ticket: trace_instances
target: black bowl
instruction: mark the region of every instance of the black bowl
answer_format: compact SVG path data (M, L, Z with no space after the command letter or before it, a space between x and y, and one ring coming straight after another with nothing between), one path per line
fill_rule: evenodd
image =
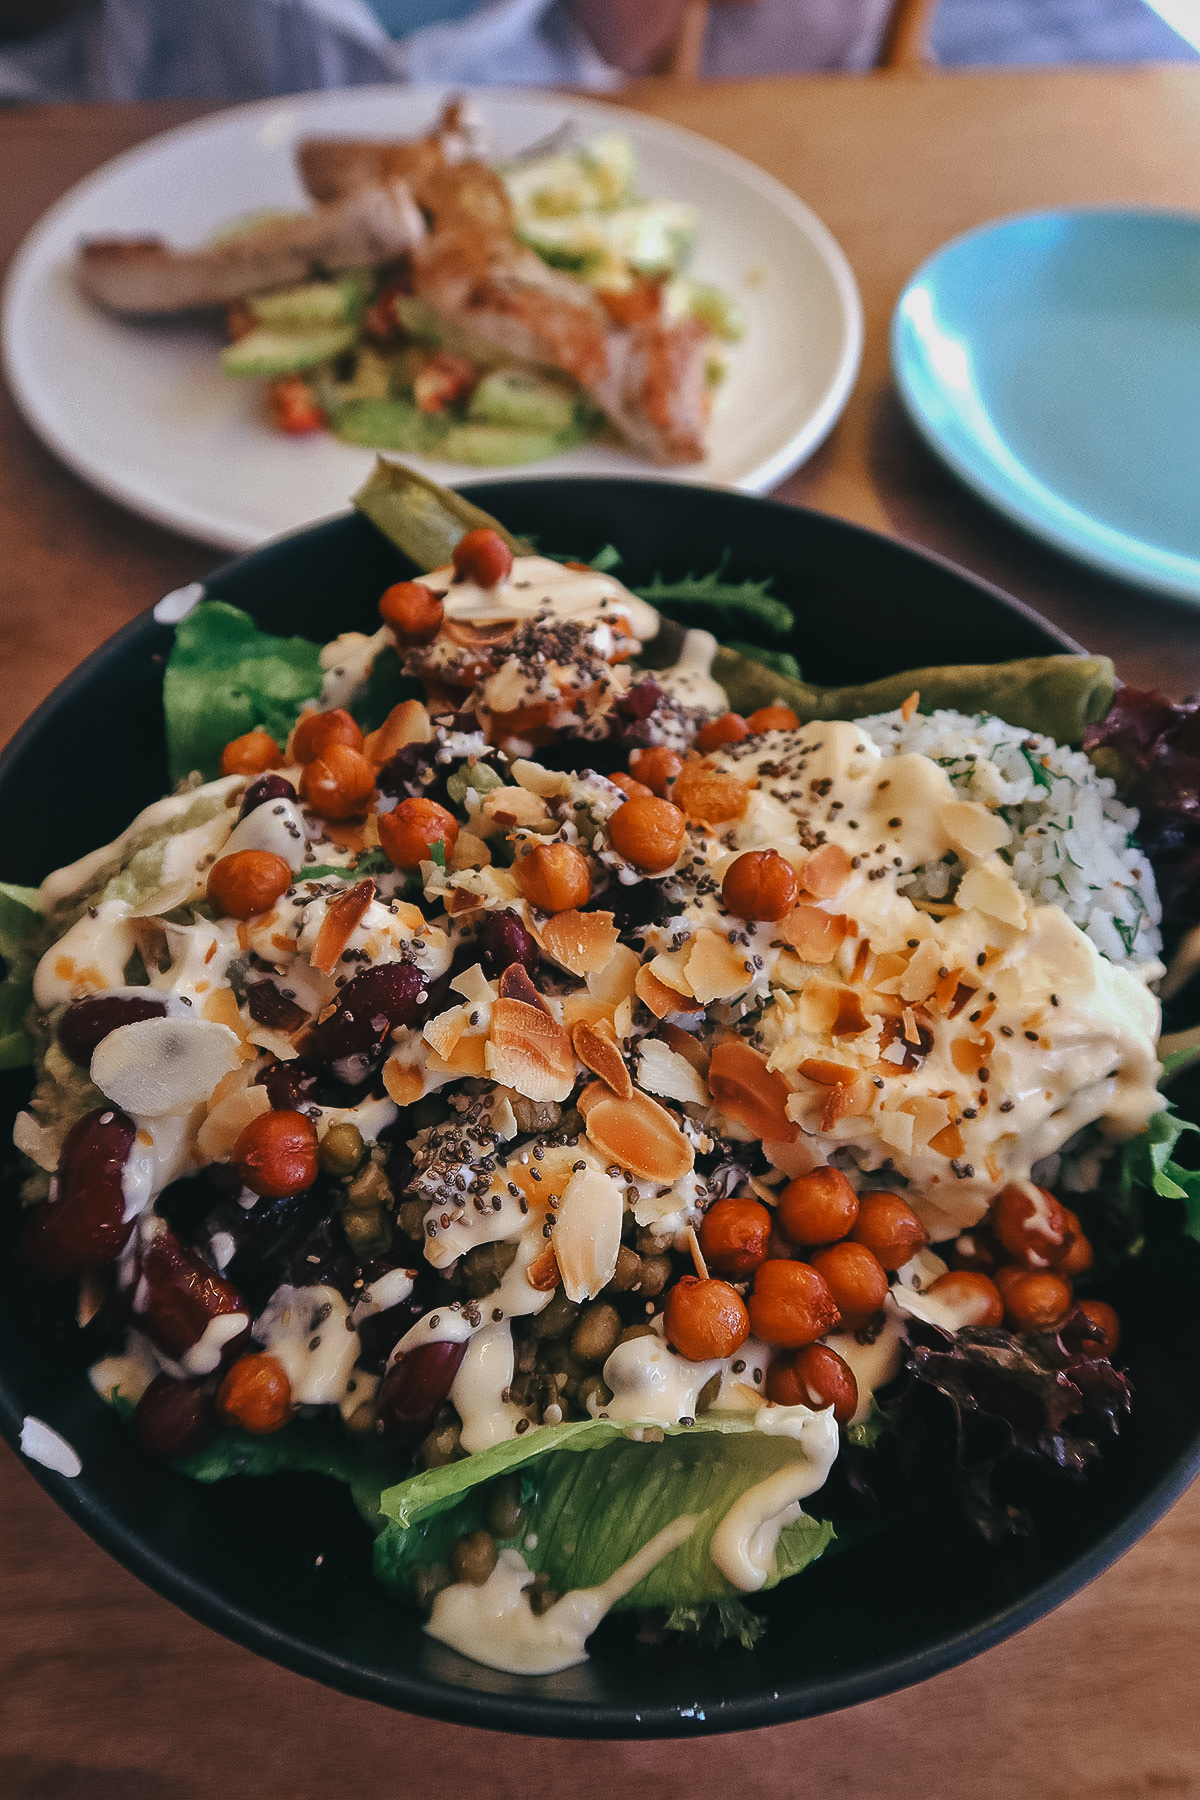
M0 1428L15 1447L26 1414L48 1421L80 1452L84 1473L73 1481L28 1464L47 1490L105 1548L156 1589L211 1626L266 1656L337 1688L413 1712L471 1725L561 1736L659 1737L759 1727L844 1707L914 1683L986 1649L1068 1597L1122 1554L1180 1495L1200 1467L1200 1347L1188 1323L1200 1252L1165 1215L1120 1295L1137 1406L1128 1428L1093 1477L1041 1496L1036 1534L997 1550L934 1519L909 1521L822 1562L764 1599L771 1627L756 1651L668 1652L635 1643L627 1623L610 1619L592 1641L590 1662L553 1678L515 1679L472 1664L424 1636L417 1618L372 1579L369 1536L341 1489L316 1477L286 1476L199 1486L149 1458L86 1384L87 1346L74 1324L72 1296L31 1282L10 1255L17 1228L15 1157L0 1150L5 1169L0 1236ZM732 577L775 577L775 591L797 608L801 667L816 682L856 680L926 663L997 660L1079 647L1019 603L948 564L834 519L735 494L647 481L514 481L489 482L477 497L509 525L549 549L587 557L609 541L623 552L622 576L634 583L710 570L724 560ZM167 786L159 685L172 633L145 614L98 651L40 708L0 759L5 879L30 882L107 839ZM206 585L272 630L326 638L341 629L373 628L378 593L411 570L368 523L345 516L238 558ZM0 1087L0 1130L4 1143L29 1081L9 1075Z

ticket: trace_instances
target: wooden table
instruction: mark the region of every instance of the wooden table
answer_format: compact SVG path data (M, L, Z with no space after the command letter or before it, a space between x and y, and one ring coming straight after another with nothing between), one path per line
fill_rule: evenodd
M0 1789L18 1800L307 1800L318 1795L412 1793L439 1800L461 1793L605 1800L650 1791L661 1800L710 1800L741 1785L767 1795L870 1797L918 1790L926 1800L1109 1800L1200 1794L1200 1733L1193 1721L1193 1672L1200 1661L1200 1489L1182 1503L1119 1565L1056 1613L981 1659L914 1689L826 1719L698 1744L543 1744L414 1720L324 1690L223 1641L140 1586L61 1516L14 1457L0 1452ZM905 277L941 241L978 221L1031 207L1096 202L1195 207L1200 196L1200 68L766 80L685 90L647 82L630 90L629 102L723 141L785 180L824 218L846 249L863 291L868 332L863 373L841 423L810 463L783 486L781 495L937 549L1036 604L1092 647L1112 653L1127 678L1179 694L1200 686L1200 614L1088 573L1040 547L971 499L926 453L901 415L887 376L886 322ZM211 570L220 555L136 520L83 486L42 449L0 393L0 739L89 650L166 590ZM44 206L109 155L200 109L165 104L0 113L0 256L6 259Z

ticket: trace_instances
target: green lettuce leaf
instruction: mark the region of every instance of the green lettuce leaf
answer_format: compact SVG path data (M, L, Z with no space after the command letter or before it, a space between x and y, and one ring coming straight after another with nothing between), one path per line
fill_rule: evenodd
M208 779L217 775L221 750L229 740L260 726L282 742L295 722L302 702L318 697L322 680L318 646L301 637L281 638L262 632L245 613L220 601L203 601L179 623L165 676L164 699L171 778L176 782L195 769Z
M4 977L0 984L0 1070L27 1066L33 1059L33 1043L23 1024L32 1000L33 944L42 924L40 892L35 888L0 882L0 957L4 965Z
M381 1528L380 1498L382 1491L391 1489L408 1458L333 1429L319 1421L295 1421L276 1434L252 1435L234 1427L225 1427L198 1451L176 1460L174 1465L194 1480L209 1484L233 1476L261 1476L292 1472L317 1473L347 1484L360 1514L376 1530Z
M710 1544L715 1527L741 1495L801 1454L794 1439L757 1432L747 1416L709 1414L690 1427L666 1427L639 1438L637 1429L598 1419L538 1429L468 1459L420 1474L381 1496L382 1511L391 1521L376 1543L376 1573L389 1584L410 1592L418 1570L449 1561L456 1539L485 1525L487 1503L486 1484L499 1475L521 1473L523 1510L520 1530L513 1542L534 1571L544 1575L555 1590L598 1585L673 1519L687 1512L701 1516L698 1528L620 1603L620 1607L695 1606L737 1594L711 1561ZM770 1586L805 1567L825 1550L834 1535L829 1524L803 1514L780 1535Z
M769 637L788 635L796 625L793 610L769 593L770 580L731 582L718 570L703 576L691 574L680 580L668 582L659 578L634 590L639 596L664 614L688 626L708 629L723 637L738 625L745 629L756 629Z

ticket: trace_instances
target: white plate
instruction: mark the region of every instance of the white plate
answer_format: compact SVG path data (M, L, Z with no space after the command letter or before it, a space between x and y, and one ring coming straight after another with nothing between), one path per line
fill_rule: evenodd
M293 145L311 133L407 137L429 127L445 95L436 89L374 87L299 96L243 106L161 135L111 161L66 194L31 231L13 263L3 302L3 351L8 382L29 423L68 465L103 492L151 519L221 547L240 550L342 508L371 466L372 453L329 438L285 439L262 418L260 385L222 377L214 332L193 324L123 323L88 304L76 290L70 265L81 236L159 234L175 244L196 243L233 216L258 208L306 204L294 167ZM862 306L849 264L827 229L788 189L750 163L694 134L624 109L546 92L482 89L472 95L502 156L527 148L570 119L583 135L614 128L627 130L636 147L644 193L698 204L703 222L694 272L736 293L749 325L713 423L711 455L701 464L656 471L630 454L591 444L527 468L561 474L657 473L759 493L780 481L816 448L839 416L855 380L862 346ZM413 460L442 482L461 484L496 471Z

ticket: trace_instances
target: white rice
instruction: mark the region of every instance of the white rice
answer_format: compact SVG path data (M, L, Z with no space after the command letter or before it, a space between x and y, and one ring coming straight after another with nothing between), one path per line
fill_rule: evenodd
M920 753L940 764L959 793L1000 813L1012 830L1012 842L1001 854L1010 863L1015 881L1036 903L1059 905L1110 961L1134 967L1157 960L1161 949L1160 906L1150 862L1132 842L1139 815L1116 798L1115 783L1097 775L1086 755L990 716L941 711L904 720L898 711L857 721L884 754ZM962 869L953 858L919 867L899 882L914 898L951 899Z

